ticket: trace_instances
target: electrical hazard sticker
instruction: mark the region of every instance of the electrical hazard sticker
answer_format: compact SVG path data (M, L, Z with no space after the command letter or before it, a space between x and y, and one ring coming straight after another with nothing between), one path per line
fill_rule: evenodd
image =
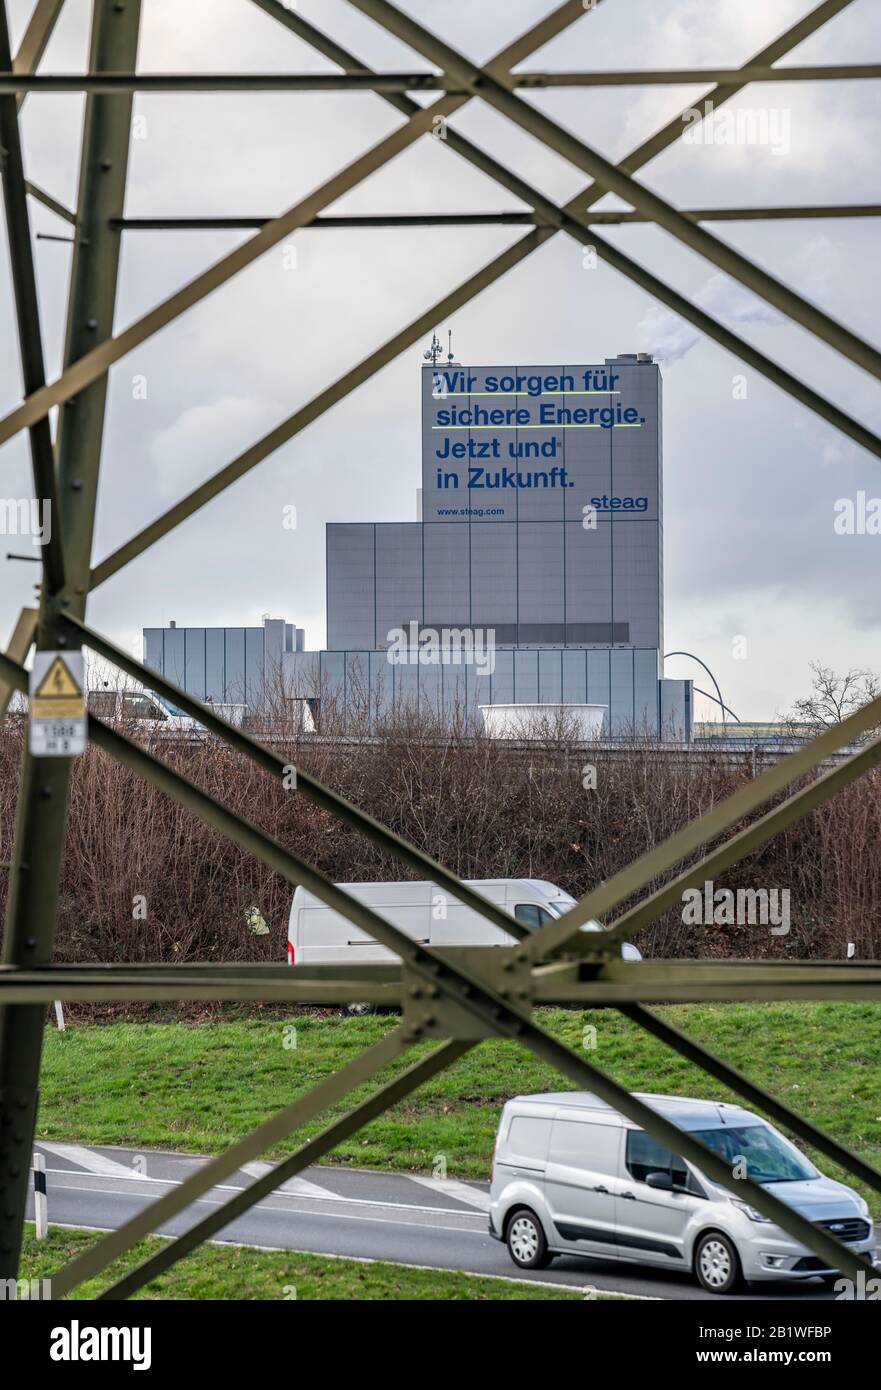
M84 660L81 652L42 651L35 654L29 685L30 705L29 730L29 746L31 754L38 757L61 757L78 755L85 751L87 740L86 707L84 688Z

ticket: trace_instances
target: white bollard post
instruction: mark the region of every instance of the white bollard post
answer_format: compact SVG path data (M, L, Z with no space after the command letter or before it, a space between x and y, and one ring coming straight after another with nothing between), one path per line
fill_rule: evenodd
M47 1190L45 1166L45 1157L40 1153L35 1152L33 1157L34 1189L36 1236L38 1240L46 1239L47 1234L48 1219L47 1204Z
M61 1031L65 1031L65 1024L62 1003L60 1000L55 1000L54 1005L57 1027Z

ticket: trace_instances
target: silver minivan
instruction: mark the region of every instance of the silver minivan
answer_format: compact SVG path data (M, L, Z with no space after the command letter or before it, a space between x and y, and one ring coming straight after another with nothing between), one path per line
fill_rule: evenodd
M496 1138L491 1186L489 1234L506 1243L511 1259L521 1268L543 1268L557 1255L574 1255L631 1262L693 1272L705 1290L719 1294L733 1293L744 1281L821 1279L832 1283L841 1276L749 1204L738 1199L595 1096L572 1092L518 1097L504 1105ZM784 1136L761 1118L735 1105L660 1095L640 1095L641 1100L735 1166L739 1159L749 1177L872 1262L875 1242L868 1206L855 1190L822 1175Z

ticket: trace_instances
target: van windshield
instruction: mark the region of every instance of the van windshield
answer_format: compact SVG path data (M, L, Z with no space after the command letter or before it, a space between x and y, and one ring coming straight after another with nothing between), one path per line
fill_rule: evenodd
M762 1183L805 1181L818 1178L820 1174L799 1152L795 1147L767 1125L759 1124L751 1126L721 1128L694 1132L694 1137L731 1165L746 1160L747 1176L754 1181Z

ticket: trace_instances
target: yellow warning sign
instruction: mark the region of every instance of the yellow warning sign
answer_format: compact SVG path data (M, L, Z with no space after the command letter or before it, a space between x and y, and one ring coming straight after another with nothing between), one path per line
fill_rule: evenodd
M31 714L34 719L73 718L82 718L84 714L84 699L83 692L62 657L56 654L41 680L31 699Z

